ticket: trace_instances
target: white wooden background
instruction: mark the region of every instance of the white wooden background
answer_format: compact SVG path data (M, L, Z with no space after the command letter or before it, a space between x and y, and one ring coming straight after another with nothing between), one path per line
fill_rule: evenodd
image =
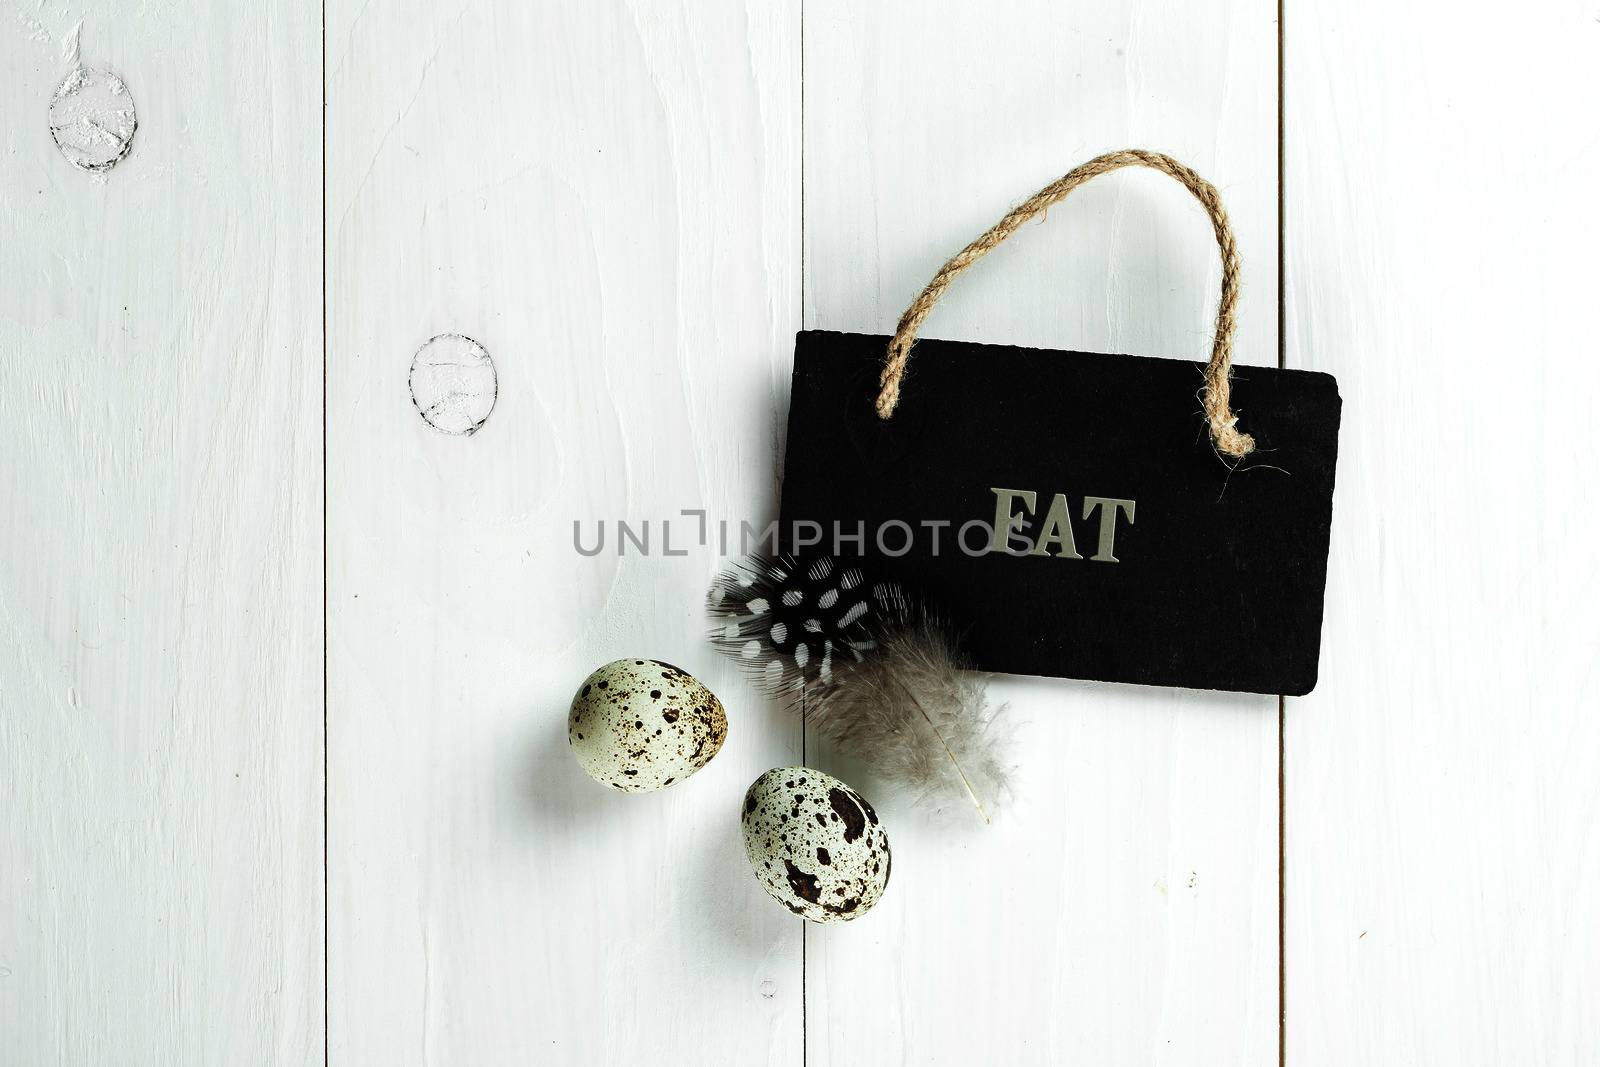
M8 1064L1314 1064L1591 1064L1600 1055L1600 568L1595 561L1600 229L1600 7L1564 0L1512 5L1285 0L1227 2L524 0L339 0L206 5L164 0L8 0L0 62L0 1060ZM579 558L572 520L772 516L793 333L801 326L883 332L943 257L1048 178L1102 150L1152 146L1186 159L1223 189L1245 256L1240 360L1332 371L1346 400L1320 687L1297 701L1033 679L995 682L1023 725L1017 800L993 829L956 833L889 806L897 877L873 915L839 928L802 928L749 877L733 812L746 784L767 767L801 760L847 770L709 653L699 599L717 555ZM931 336L1202 358L1218 280L1206 223L1185 192L1156 175L1101 178L959 281L927 325ZM693 781L649 797L615 796L588 783L566 750L564 705L589 668L625 654L683 663L724 696L733 724L725 751ZM78 60L122 75L139 109L133 152L103 177L68 165L46 126L50 93ZM406 388L415 349L442 331L475 337L495 358L499 402L478 434L449 438L420 420Z

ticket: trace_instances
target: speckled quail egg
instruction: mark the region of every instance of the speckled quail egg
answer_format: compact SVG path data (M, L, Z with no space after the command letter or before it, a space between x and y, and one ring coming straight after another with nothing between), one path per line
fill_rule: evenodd
M891 860L887 835L871 805L856 791L835 778L805 767L770 769L750 786L743 802L742 825L747 856L766 892L794 913L816 923L852 920L869 910L879 899L888 884Z
M657 660L623 659L601 666L586 679L571 703L569 714L569 742L580 765L596 781L625 792L650 792L680 781L704 767L719 751L727 735L727 721L723 705L702 683L678 667Z

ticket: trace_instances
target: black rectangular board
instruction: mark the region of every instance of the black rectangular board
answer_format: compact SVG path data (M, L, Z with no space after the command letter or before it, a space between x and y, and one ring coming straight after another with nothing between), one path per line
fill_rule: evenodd
M894 579L939 607L975 668L994 672L1290 695L1307 694L1317 678L1341 401L1334 378L1318 372L1235 366L1232 401L1241 428L1256 438L1256 451L1236 463L1212 448L1198 399L1204 364L1161 358L1054 351L937 340L918 341L893 419L880 420L872 406L889 337L807 330L797 337L780 518L786 548L863 555L874 573ZM1032 509L1023 496L1007 497L1008 513L1025 517L1020 534L1037 540L1059 493L1072 543L1051 542L1043 555L1027 554L1019 537L1010 552L982 551L996 514L999 489L1036 494ZM1109 547L1101 544L1108 511L1113 522Z

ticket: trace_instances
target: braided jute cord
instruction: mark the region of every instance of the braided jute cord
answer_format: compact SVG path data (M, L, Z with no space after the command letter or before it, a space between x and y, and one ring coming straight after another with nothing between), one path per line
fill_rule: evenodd
M1076 167L1026 200L955 256L947 261L901 316L880 377L881 388L875 404L879 418L890 419L897 406L902 379L918 329L955 276L1000 244L1027 220L1047 210L1079 186L1100 175L1129 166L1147 166L1175 178L1187 188L1208 212L1219 248L1222 267L1221 290L1211 357L1204 373L1203 406L1214 444L1220 452L1237 459L1247 456L1255 447L1252 437L1236 428L1237 419L1230 410L1230 370L1240 269L1235 240L1217 190L1193 170L1165 154L1136 149L1107 153Z

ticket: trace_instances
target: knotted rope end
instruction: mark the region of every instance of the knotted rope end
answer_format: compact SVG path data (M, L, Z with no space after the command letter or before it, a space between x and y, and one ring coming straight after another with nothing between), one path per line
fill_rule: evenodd
M1254 437L1235 428L1236 417L1231 417L1224 422L1214 421L1211 428L1213 440L1217 450L1234 459L1243 459L1255 449Z

